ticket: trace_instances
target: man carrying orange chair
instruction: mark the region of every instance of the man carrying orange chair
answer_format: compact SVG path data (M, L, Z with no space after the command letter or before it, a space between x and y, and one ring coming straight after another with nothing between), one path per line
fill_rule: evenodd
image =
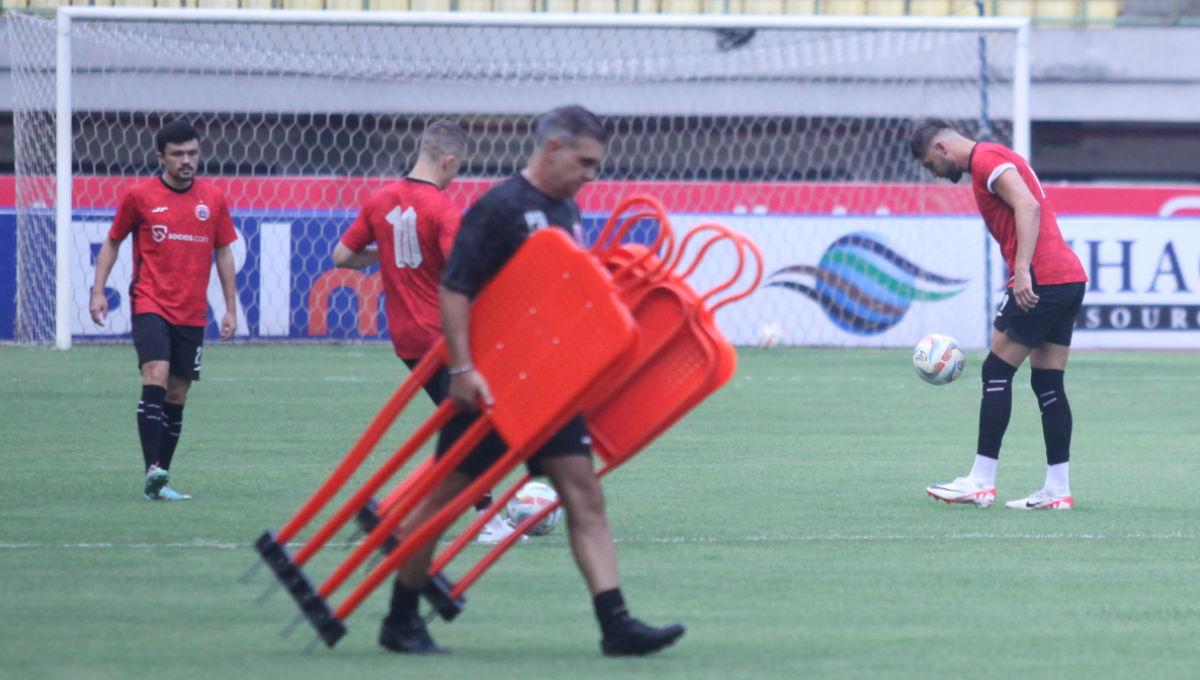
M472 299L517 250L531 232L553 226L571 230L578 240L581 218L573 197L586 183L594 180L604 155L607 136L599 119L581 106L556 108L539 119L535 133L537 146L524 171L492 188L466 213L441 285L442 324L449 356L450 394L460 412L442 431L437 450L445 453L468 427L478 406L491 407L492 399L488 384L472 365L469 343L469 313ZM621 594L615 547L607 520L603 494L594 471L586 423L577 415L526 462L532 474L548 474L565 506L569 536L575 560L587 583L602 632L601 649L607 655L639 655L655 652L675 642L686 631L681 624L653 628L628 614ZM436 542L430 540L399 568L389 611L381 629L380 644L389 650L408 653L441 653L418 614L418 599L429 578L428 572ZM504 443L493 434L472 452L456 471L429 494L405 525L419 527L453 499L505 451Z

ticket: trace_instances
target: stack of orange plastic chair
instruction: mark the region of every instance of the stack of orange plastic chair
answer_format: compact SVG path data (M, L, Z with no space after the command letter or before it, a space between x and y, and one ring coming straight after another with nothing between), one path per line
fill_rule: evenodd
M293 559L286 546L342 488L413 396L446 359L440 344L426 356L383 408L331 476L278 533L265 532L255 544L263 560L294 599L323 642L332 647L346 632L344 621L381 582L414 553L446 528L482 494L539 448L578 411L578 405L596 399L601 377L621 369L637 340L636 326L608 276L591 255L577 247L561 230L549 229L534 233L473 304L471 311L471 349L476 368L488 380L495 402L439 460L423 465L406 479L405 490L362 544L317 588L303 571L310 558L324 546L454 413L451 401L444 402L307 542ZM328 601L360 565L392 535L401 522L493 429L509 446L504 455L439 513L404 537L335 609Z
M674 253L674 238L664 209L655 199L638 196L623 202L612 215L593 250L613 275L622 300L628 305L640 330L637 346L620 371L608 376L596 399L582 409L596 452L605 465L596 472L601 477L628 461L731 378L736 366L736 351L717 327L712 314L721 307L752 293L762 276L761 256L753 242L721 225L705 224L692 228ZM560 506L556 501L522 522L511 535L496 545L457 582L451 582L443 572L492 516L529 480L527 474L514 484L437 556L430 568L432 582L424 594L441 616L451 620L463 609L465 591L529 529ZM725 281L699 296L687 282L711 248L721 243L735 247L738 265ZM648 220L657 223L657 239L648 247L620 244L625 233ZM741 281L748 257L754 269L753 279L738 292L711 302ZM688 247L698 236L702 242L691 255ZM392 497L383 502L384 513L391 511ZM687 255L692 263L680 272Z

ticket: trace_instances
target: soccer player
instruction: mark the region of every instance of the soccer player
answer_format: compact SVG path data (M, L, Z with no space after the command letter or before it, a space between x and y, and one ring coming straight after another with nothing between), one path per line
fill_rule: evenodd
M1087 278L1078 257L1064 241L1053 210L1036 175L1023 158L1002 145L968 139L940 118L918 122L910 137L911 153L935 176L957 182L964 173L970 173L975 200L988 229L999 244L1011 276L995 318L990 351L982 367L982 387L977 452L970 473L951 482L927 487L929 496L951 503L971 503L984 508L996 500L995 477L1001 442L1010 418L1013 376L1027 357L1031 362L1031 386L1040 406L1047 461L1044 488L1005 504L1008 508L1032 510L1069 509L1075 505L1069 486L1069 457L1073 418L1063 384L1074 324L1083 300Z
M104 286L115 262L121 241L133 234L133 274L128 297L132 303L132 335L142 379L142 392L136 413L144 464L143 496L148 500L185 500L191 497L169 487L169 472L181 432L184 405L191 383L200 379L203 340L207 316L207 289L214 256L226 308L220 323L220 339L232 338L237 326L234 258L230 246L237 238L223 193L212 184L196 178L200 155L199 135L189 122L180 119L164 125L156 134L155 143L162 174L133 185L121 196L118 212L98 255L90 305L91 319L103 326L109 309Z
M411 370L441 336L438 286L461 220L461 210L443 193L457 175L465 155L467 138L461 127L451 121L439 120L429 125L422 134L417 162L404 179L379 189L370 196L357 217L335 247L332 257L335 267L363 269L379 263L384 284L389 334L396 354ZM494 515L480 532L477 542L489 544L497 543L513 532L513 527L498 515ZM448 377L442 368L424 387L436 405L446 398ZM475 506L483 512L492 502L489 494Z
M487 383L473 368L469 345L469 312L471 301L513 255L530 233L542 228L562 228L579 239L582 218L572 197L588 182L594 180L604 156L607 135L599 119L581 106L567 106L548 112L537 120L534 151L524 171L495 185L469 209L465 215L443 278L440 292L442 325L449 353L450 393L460 412L442 431L436 451L443 454L471 423L478 403L493 403ZM616 550L606 516L603 493L594 472L586 423L578 415L528 460L531 474L549 476L566 510L569 539L576 562L588 586L602 633L601 649L606 655L638 655L654 652L673 643L685 632L682 624L654 628L630 616L623 601L618 574ZM436 541L432 541L399 568L390 606L380 633L379 644L392 651L412 653L438 653L443 651L432 639L418 613L418 595L428 581L427 572ZM474 450L452 475L435 489L415 513L409 525L416 526L430 518L503 453L505 444L493 434Z

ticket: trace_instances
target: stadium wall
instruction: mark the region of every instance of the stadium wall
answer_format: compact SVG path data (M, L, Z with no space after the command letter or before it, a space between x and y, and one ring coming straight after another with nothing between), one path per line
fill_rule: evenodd
M613 182L580 195L587 235L595 236L609 208L591 196L646 192L661 198L668 207L688 205L688 210L672 212L677 227L716 220L749 233L763 248L767 262L763 289L745 303L726 308L717 319L736 344L755 344L755 330L766 322L782 325L786 337L801 344L843 346L904 346L932 329L953 334L970 347L986 346L989 317L1006 277L998 251L988 244L967 187L892 185L829 184L805 196L822 195L821 203L789 204L788 191L748 191L744 183L702 185L694 182ZM1064 231L1091 277L1077 336L1078 347L1200 348L1200 187L1047 186ZM240 238L234 249L239 276L239 335L244 339L341 340L382 339L386 325L376 275L333 270L327 254L355 215L356 207L379 179L289 179L255 180L216 178L232 194L274 197L254 205L235 205L233 215ZM950 283L908 300L889 318L855 315L856 302L820 292L820 261L847 239L875 239L912 265L938 274ZM125 299L128 281L109 280L111 319L107 330L90 324L86 307L95 258L113 214L113 207L82 202L76 209L75 271L85 273L74 282L75 336L83 340L127 338L130 314ZM13 177L0 177L0 339L12 340L15 311L15 205ZM468 180L456 183L455 199L464 206L488 187L489 181ZM285 203L284 196L327 196L321 204ZM771 205L743 205L741 195L775 196ZM214 275L209 297L216 316L224 310ZM326 322L333 313L358 323L338 326ZM277 192L246 186L250 182L275 183ZM934 238L946 240L946 249L929 247ZM281 190L301 182L310 185L301 191ZM700 271L699 286L717 274ZM314 191L312 184L328 184L330 191ZM713 271L728 270L717 258ZM780 317L779 309L798 310ZM120 257L130 257L127 243Z

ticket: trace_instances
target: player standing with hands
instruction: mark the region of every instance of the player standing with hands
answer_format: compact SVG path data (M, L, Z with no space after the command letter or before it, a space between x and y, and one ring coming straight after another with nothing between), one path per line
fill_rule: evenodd
M1000 446L1011 414L1013 376L1028 356L1031 366L1031 386L1039 402L1047 461L1044 488L1006 504L1010 509L1070 509L1075 505L1069 483L1069 457L1073 418L1064 388L1064 377L1075 320L1082 304L1087 277L1079 259L1063 239L1054 212L1035 173L1021 156L1000 144L974 141L962 135L942 119L927 119L917 124L910 138L911 153L935 176L957 182L965 172L970 174L976 203L991 235L998 243L1012 277L995 319L990 352L982 367L982 391L977 451L971 473L948 483L926 487L929 496L951 503L970 503L987 508L996 498L995 478Z
M162 174L134 185L123 193L116 216L97 257L95 278L89 307L93 322L103 326L109 314L105 286L123 240L133 234L133 273L128 297L132 305L132 335L142 379L142 391L137 410L137 424L144 462L143 496L148 500L185 500L191 497L169 487L169 471L181 431L184 405L191 383L200 379L203 340L207 317L207 289L214 258L226 308L220 323L220 339L230 339L237 329L235 270L231 245L237 237L223 193L208 181L195 179L200 157L199 135L190 123L180 119L164 125L156 134L155 143Z

